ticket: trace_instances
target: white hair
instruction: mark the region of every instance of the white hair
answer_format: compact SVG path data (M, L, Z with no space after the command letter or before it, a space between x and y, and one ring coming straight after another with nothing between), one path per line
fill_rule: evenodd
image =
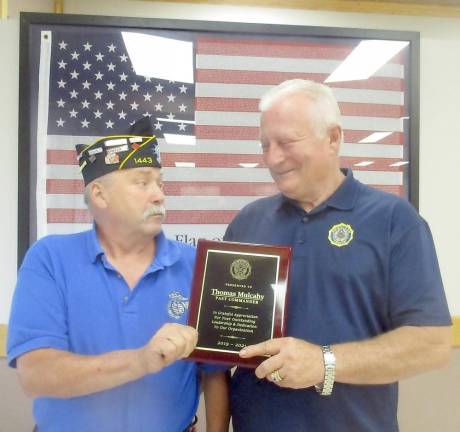
M324 136L330 127L338 126L342 127L342 120L340 110L336 99L331 89L327 86L310 80L295 79L285 81L278 85L272 88L266 93L262 97L259 104L259 108L261 112L267 111L277 101L287 95L294 94L302 94L312 100L315 105L314 114L316 118L314 122L315 128L319 136Z

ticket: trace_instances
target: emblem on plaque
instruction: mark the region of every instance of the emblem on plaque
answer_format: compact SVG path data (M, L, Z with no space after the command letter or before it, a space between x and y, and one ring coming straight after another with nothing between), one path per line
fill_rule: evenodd
M185 312L188 308L189 304L189 300L180 293L176 291L169 294L168 313L169 316L175 319L180 319Z
M239 280L243 280L248 278L251 274L252 269L250 264L247 260L243 259L238 259L234 261L233 261L230 267L230 272L233 278Z
M339 223L330 228L328 236L329 242L333 245L337 247L342 247L348 245L352 241L354 236L354 232L353 228L349 225L344 223Z

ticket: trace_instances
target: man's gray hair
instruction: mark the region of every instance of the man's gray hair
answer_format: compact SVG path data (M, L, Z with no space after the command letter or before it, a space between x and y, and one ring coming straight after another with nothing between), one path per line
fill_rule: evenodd
M90 208L91 196L90 186L89 184L85 186L85 190L83 192L83 200L86 205L86 207Z
M283 97L289 94L302 94L306 96L315 103L315 107L314 114L316 118L314 122L318 135L324 136L330 127L338 126L342 127L342 120L340 110L336 99L332 91L328 86L308 80L298 79L293 79L285 81L278 85L272 88L266 93L262 97L259 104L259 108L261 112L267 111L276 102Z
M97 178L91 182L86 185L84 189L83 196L84 202L90 211L91 209L92 200L91 195L91 187L92 183L97 181L99 182L107 185L110 181L111 175L113 173L109 173Z

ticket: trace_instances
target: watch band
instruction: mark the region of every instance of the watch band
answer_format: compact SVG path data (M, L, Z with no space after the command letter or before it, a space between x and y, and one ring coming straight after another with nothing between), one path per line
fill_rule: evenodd
M321 347L323 353L324 369L324 378L322 383L315 386L316 391L322 396L327 396L331 395L333 389L335 377L336 360L333 352L329 344Z

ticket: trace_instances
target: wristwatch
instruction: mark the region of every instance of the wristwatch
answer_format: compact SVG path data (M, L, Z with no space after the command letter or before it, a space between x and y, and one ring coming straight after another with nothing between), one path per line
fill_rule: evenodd
M326 345L321 347L323 353L324 369L324 378L322 383L315 386L316 391L322 396L327 396L331 395L333 388L335 376L336 361L334 353L329 345Z

